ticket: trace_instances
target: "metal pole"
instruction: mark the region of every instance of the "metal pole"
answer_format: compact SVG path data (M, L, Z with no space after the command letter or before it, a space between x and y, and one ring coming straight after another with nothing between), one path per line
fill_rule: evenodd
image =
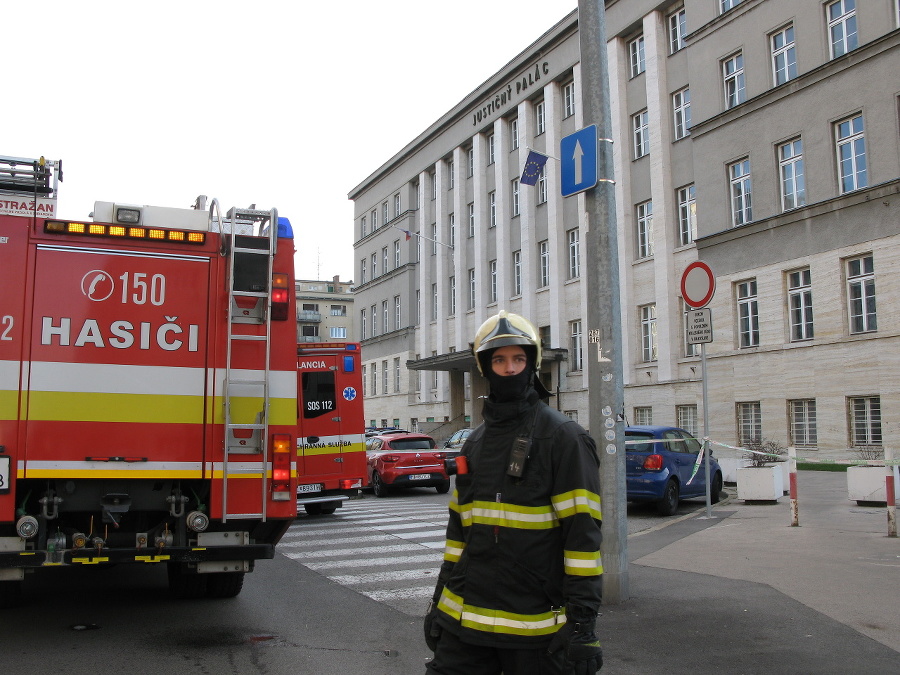
M705 343L701 343L701 367L702 389L703 423L703 432L705 448L706 496L706 517L712 519L710 474L711 468L710 456L709 433L708 397L707 380L707 365Z
M622 604L628 599L627 516L625 477L623 376L617 238L610 119L609 86L604 7L604 0L579 0L579 28L582 101L585 125L596 124L601 139L597 150L599 183L586 192L587 230L585 234L586 270L583 287L587 300L587 327L590 334L596 336L597 359L587 357L589 414L588 426L600 453L600 472L603 525L602 559L603 563L603 604Z

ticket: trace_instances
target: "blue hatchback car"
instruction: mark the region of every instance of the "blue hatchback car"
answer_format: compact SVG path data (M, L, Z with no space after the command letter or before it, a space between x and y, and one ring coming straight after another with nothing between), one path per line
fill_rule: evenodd
M692 480L691 475L702 447L700 442L688 432L678 427L650 425L637 425L625 427L626 473L627 499L631 501L656 502L659 514L666 516L675 515L680 499L706 497L705 458L701 463ZM710 494L712 503L717 503L720 499L723 483L723 474L719 465L710 452Z

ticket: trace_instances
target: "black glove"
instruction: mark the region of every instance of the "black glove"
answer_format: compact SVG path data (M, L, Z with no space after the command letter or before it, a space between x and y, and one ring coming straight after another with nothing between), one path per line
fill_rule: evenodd
M571 612L567 609L567 623L557 631L550 643L547 652L552 653L564 648L567 661L574 664L573 672L577 675L593 675L601 669L603 664L603 652L598 638L594 630L594 626L596 615L589 611L581 608L572 608Z
M440 625L437 621L438 610L435 601L430 601L424 620L424 630L425 640L428 647L432 652L436 652L437 642L441 635L442 629Z

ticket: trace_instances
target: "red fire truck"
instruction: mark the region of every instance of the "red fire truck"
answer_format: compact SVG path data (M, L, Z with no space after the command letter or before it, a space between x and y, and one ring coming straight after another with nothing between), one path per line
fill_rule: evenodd
M364 483L366 468L364 441L363 389L359 343L307 343L298 347L298 389L300 397L300 409L297 444L298 452L298 506L302 504L309 515L331 514L346 500L359 496Z
M90 222L63 220L55 212L62 163L0 156L0 574L0 605L18 600L25 572L64 566L124 563L167 565L170 589L179 597L233 597L257 559L273 558L275 546L296 516L296 453L297 396L293 245L290 223L273 211L234 208L222 215L217 201L199 197L192 210L97 202Z

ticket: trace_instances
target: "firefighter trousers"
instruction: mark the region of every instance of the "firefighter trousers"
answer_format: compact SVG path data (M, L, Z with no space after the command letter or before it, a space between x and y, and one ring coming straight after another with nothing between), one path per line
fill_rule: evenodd
M545 648L535 649L506 649L482 646L465 643L448 630L443 630L438 641L434 657L426 666L426 675L569 675L574 672L571 663L564 659L564 649L550 655Z

